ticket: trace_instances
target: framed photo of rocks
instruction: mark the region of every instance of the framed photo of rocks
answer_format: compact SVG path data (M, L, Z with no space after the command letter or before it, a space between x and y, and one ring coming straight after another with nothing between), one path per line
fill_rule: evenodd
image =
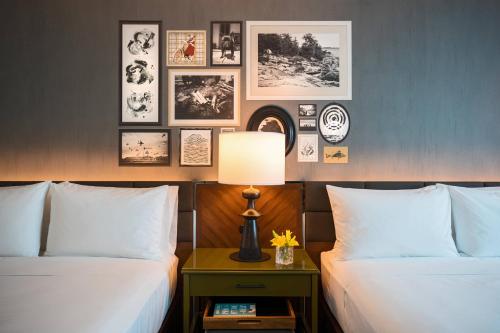
M120 56L119 60L120 80L120 99L119 124L123 126L138 125L161 125L161 77L160 73L161 65L161 21L120 21Z
M250 100L348 100L352 99L351 30L351 21L246 21L246 97Z

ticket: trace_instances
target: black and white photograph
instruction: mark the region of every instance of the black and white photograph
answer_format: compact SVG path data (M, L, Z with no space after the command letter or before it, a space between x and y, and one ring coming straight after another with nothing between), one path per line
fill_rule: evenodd
M342 142L347 136L349 132L350 126L350 118L348 113L345 107L339 104L335 103L330 103L323 108L318 118L319 126L319 131L324 140L329 143L334 144Z
M204 167L208 166L212 166L212 161L213 129L184 128L180 128L180 153L179 162L180 166Z
M168 122L169 126L239 126L240 117L239 102L240 101L239 94L240 85L239 78L239 69L208 69L198 70L180 69L178 70L169 70L169 97Z
M298 154L297 161L300 162L318 162L318 134L299 134L298 137L298 151L297 149Z
M119 132L119 165L124 166L170 166L170 148L171 144L170 139L170 130L165 130L147 129L143 130L121 129Z
M210 62L211 66L241 66L242 64L241 58L242 50L242 22L220 21L211 22L211 35Z
M301 118L300 120L299 118L299 131L316 131L317 127L317 120L315 119L305 119Z
M317 115L317 105L315 104L299 104L298 107L298 113L299 117L316 117Z
M324 21L297 22L263 21L247 21L247 99L302 99L306 100L323 99L350 99L351 82L350 73L350 39L351 35L350 22Z
M120 82L121 86L120 93L120 108L119 113L120 125L161 125L161 118L160 89L161 89L160 70L161 57L160 52L161 47L160 42L161 22L153 21L120 21L121 54L120 61Z

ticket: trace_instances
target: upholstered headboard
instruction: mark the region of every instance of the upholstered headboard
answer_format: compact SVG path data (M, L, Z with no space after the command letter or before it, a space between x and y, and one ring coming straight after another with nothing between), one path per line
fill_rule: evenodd
M341 182L329 181L306 181L304 184L304 204L305 226L305 233L306 247L312 258L319 267L319 258L320 252L332 249L335 239L335 233L331 208L326 189L326 185L330 185L343 187L366 189L394 190L399 189L414 189L438 183L460 186L471 187L483 187L500 186L500 182L438 182L434 181L430 182L417 182L413 181L409 182L399 181L369 181L365 182L359 181L345 181Z

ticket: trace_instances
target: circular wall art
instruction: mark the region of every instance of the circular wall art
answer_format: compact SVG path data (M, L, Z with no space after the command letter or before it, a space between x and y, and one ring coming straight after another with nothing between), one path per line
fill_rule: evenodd
M349 115L345 107L339 104L335 103L330 103L323 108L319 116L318 122L319 124L319 131L324 140L330 143L334 144L342 142L347 136L349 132L350 126L350 120Z
M295 125L290 115L281 107L272 105L268 105L260 108L253 113L248 122L246 130L249 131L253 131L276 132L285 134L286 144L286 154L287 156L292 149L295 141Z

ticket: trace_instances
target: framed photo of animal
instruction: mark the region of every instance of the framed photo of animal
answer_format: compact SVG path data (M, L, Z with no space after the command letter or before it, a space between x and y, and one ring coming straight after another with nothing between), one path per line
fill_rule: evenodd
M323 158L323 163L338 164L347 164L349 160L348 151L348 147L324 147Z
M140 125L161 125L161 79L160 75L161 63L161 21L120 21L120 56L119 60L120 76L120 97L119 124L123 126Z
M240 122L240 69L232 69L220 68L218 69L170 69L168 75L168 126L239 126Z
M242 36L242 21L215 21L211 23L211 32L210 39L211 37L210 50L210 66L242 66L242 56L243 52L242 47L243 43Z
M166 44L167 66L171 67L178 66L198 66L202 67L206 66L206 30L167 30Z
M130 129L119 129L119 166L170 166L171 145L170 130L162 129L144 129L140 130Z
M351 33L351 21L246 21L246 98L250 100L352 100Z

